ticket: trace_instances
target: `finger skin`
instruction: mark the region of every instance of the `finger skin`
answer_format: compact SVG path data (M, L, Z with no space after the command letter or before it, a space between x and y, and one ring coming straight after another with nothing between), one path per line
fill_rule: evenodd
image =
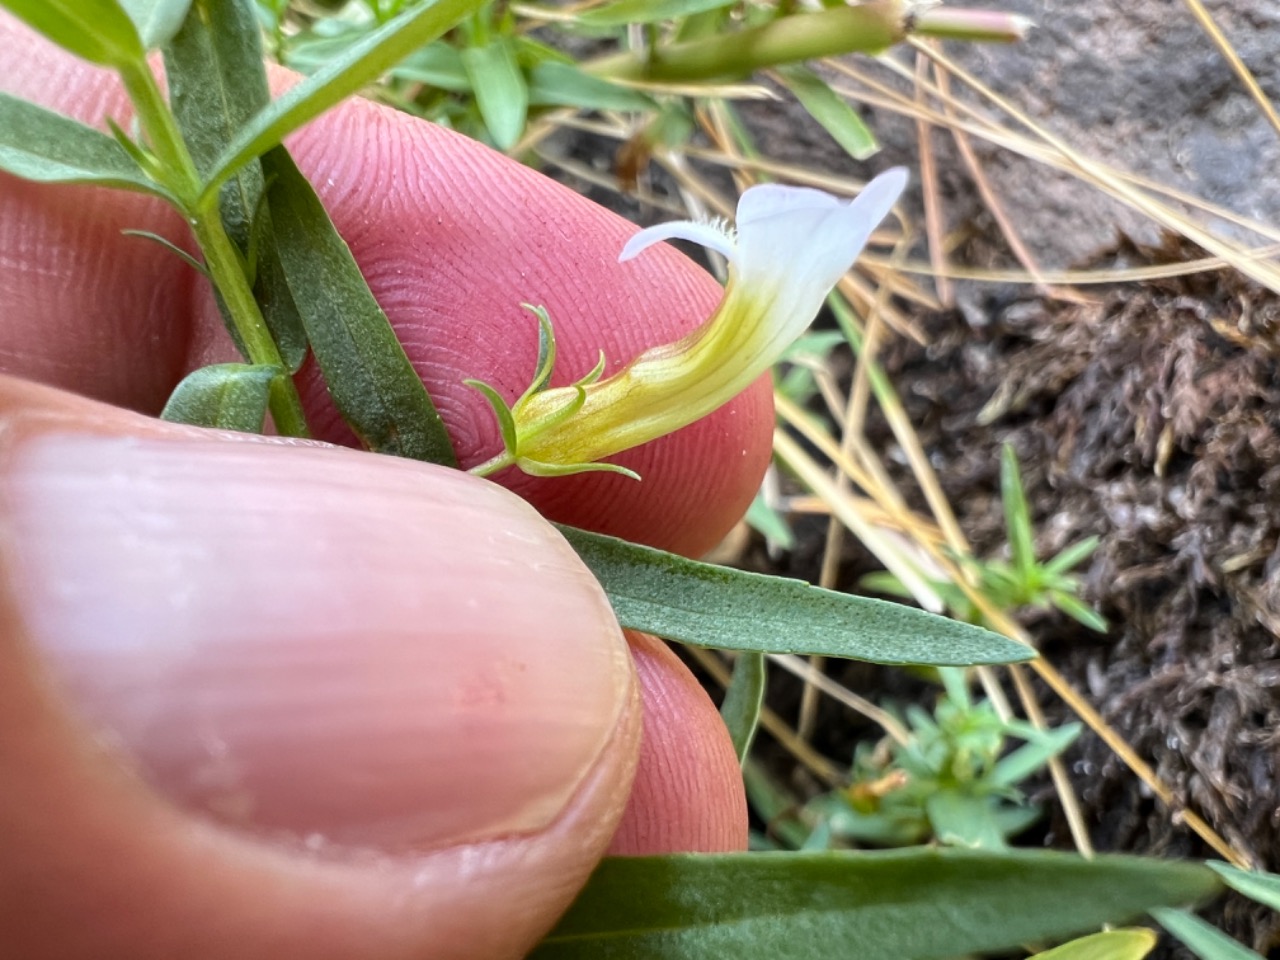
M120 685L110 651L126 660L132 635L68 641L56 625L78 613L46 609L76 604L75 592L34 609L21 598L40 593L20 564L31 563L31 540L21 530L58 520L24 515L18 469L40 442L85 436L129 440L125 454L145 443L179 444L211 469L225 451L244 457L247 441L166 425L21 382L0 378L0 545L0 798L0 938L6 954L28 958L210 958L480 958L521 956L555 921L606 847L626 801L641 730L635 682L622 683L617 702L599 704L598 756L572 784L565 805L530 829L507 828L460 843L410 842L364 850L347 832L347 844L311 844L308 823L293 833L288 810L271 812L269 833L250 829L260 814L249 804L244 815L197 804L184 791L190 778L158 768L150 737L160 737L170 755L183 734L161 729L137 734L110 722L111 687ZM331 621L314 624L315 638L262 634L267 650L284 641L298 669L322 670L332 656L356 657L360 672L376 675L395 666L398 648L457 643L439 658L467 658L467 633L473 620L523 622L519 608L504 613L500 596L514 592L497 581L476 600L443 594L431 620L403 638L366 636L361 653L324 653ZM564 602L587 612L566 623L526 623L524 637L512 630L506 660L528 674L567 669L567 664L531 660L567 630L578 632L582 642L614 647L625 665L622 637L585 569L572 579L525 586L540 592L564 590ZM483 710L440 743L421 745L426 753L444 752L477 750L477 724L508 709L511 696L490 685L477 688ZM430 673L402 677L386 701L404 712L471 710L432 691ZM284 471L301 455L324 454L348 471L364 469L375 487L383 467L349 451L317 451L249 440L253 458L272 457ZM466 564L466 542L501 535L513 518L495 518L491 528L440 536L449 552L439 563ZM107 647L95 669L105 694L75 675L86 648ZM216 720L220 699L199 676L190 694ZM428 496L441 471L405 463ZM224 717L197 740L235 739ZM439 771L402 772L435 794ZM451 490L461 481L491 500L494 488L444 472ZM307 611L268 615L305 631ZM302 738L325 718L310 713L294 721ZM252 685L262 657L252 657L240 682ZM330 537L343 537L343 518L326 517ZM513 802L530 771L512 773ZM342 791L344 770L334 769L328 791ZM176 636L165 661L191 644ZM566 731L551 715L546 732L554 738ZM311 545L283 542L282 557ZM454 797L464 810L485 797ZM382 783L357 784L377 796ZM134 760L121 762L120 742ZM134 609L131 623L151 616ZM296 490L304 507L309 490Z
M4 865L0 870L0 930L9 955L35 960L168 960L280 960L470 958L521 957L541 937L571 900L608 841L623 801L618 788L629 777L638 725L632 710L574 802L548 827L534 835L463 845L414 857L320 856L282 845L274 847L236 836L182 814L147 791L68 717L63 705L31 678L39 677L6 594L0 591L0 766L5 787L0 799Z
M497 427L484 399L461 382L468 377L487 381L512 401L529 384L536 358L537 326L520 303L543 304L551 313L561 345L556 384L568 383L590 371L603 349L611 373L644 349L679 338L711 313L721 293L712 278L665 245L623 265L616 258L634 226L538 174L454 133L370 103L353 99L289 139L299 164L315 185L441 412L464 466L484 461L501 447ZM178 220L149 200L83 189L68 193L0 180L0 298L26 307L11 323L8 354L0 353L0 371L20 373L153 414L182 372L212 360L233 358L206 289L178 259L143 240L115 236L122 222L185 242ZM690 554L706 552L739 519L754 493L769 457L772 407L767 376L714 414L678 432L616 458L642 475L642 483L601 473L545 481L509 471L500 478L552 519ZM124 99L109 74L75 63L12 22L0 22L0 85L94 124L109 115L128 122ZM342 443L355 442L336 414L314 365L306 367L298 381L318 437Z
M284 441L223 434L163 423L23 381L0 377L0 627L0 807L0 940L29 958L188 958L520 957L554 921L612 838L612 853L739 849L746 842L741 782L718 716L704 693L659 640L631 635L641 694L649 704L643 715L633 694L596 762L558 818L533 833L426 850L397 848L391 856L318 853L291 841L268 841L185 812L141 782L94 727L41 653L31 625L48 618L16 609L12 587L27 582L16 560L13 531L21 522L5 482L16 456L39 436L84 435L178 440L207 439L211 446L260 444L291 455ZM425 644L440 630L458 643L446 610L422 626ZM94 683L110 684L109 659L75 691L92 701ZM376 465L384 459L335 450L335 455ZM478 601L485 609L501 608L511 595L499 585L503 598ZM537 640L513 632L512 644L537 649ZM646 741L631 792L642 722ZM403 463L403 469L427 472L439 469ZM473 608L460 596L464 620Z
M611 855L688 852L717 852L746 849L748 837L746 802L739 763L718 713L707 694L662 640L629 630L628 635L639 678L643 704L643 732L637 777L625 814L610 847ZM691 750L701 758L697 764L686 764L680 757ZM721 798L712 807L704 804L707 797Z

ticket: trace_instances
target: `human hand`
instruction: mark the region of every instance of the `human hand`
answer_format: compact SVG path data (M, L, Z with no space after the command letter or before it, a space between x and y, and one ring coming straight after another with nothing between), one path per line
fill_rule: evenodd
M27 379L0 378L0 944L20 958L518 957L552 924L604 852L737 849L745 843L745 812L737 766L712 705L667 649L647 637L624 639L598 586L555 532L516 496L459 472L315 445L194 430L150 420L185 371L233 356L202 280L168 251L119 231L139 227L184 241L177 215L140 196L22 183L0 178L0 371ZM499 444L486 406L460 383L466 376L522 388L533 366L537 331L519 302L545 303L555 318L564 372L586 372L601 346L614 362L689 330L715 306L719 288L671 250L618 266L626 224L517 165L450 134L363 103L346 104L290 141L436 400L465 464L483 461ZM690 553L709 547L743 511L768 456L771 410L761 384L710 418L623 458L645 481L596 474L555 480L509 479L548 517ZM0 24L0 86L91 122L127 114L111 80L9 23ZM301 388L322 439L347 439L315 370L303 370Z

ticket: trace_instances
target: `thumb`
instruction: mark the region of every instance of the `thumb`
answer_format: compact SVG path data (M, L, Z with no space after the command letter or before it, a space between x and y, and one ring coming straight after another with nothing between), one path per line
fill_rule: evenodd
M459 473L326 447L223 436L158 423L35 386L0 379L0 704L0 940L21 957L165 958L512 957L523 955L561 913L609 843L628 796L641 726L637 688L627 646L600 588L560 536L514 495Z

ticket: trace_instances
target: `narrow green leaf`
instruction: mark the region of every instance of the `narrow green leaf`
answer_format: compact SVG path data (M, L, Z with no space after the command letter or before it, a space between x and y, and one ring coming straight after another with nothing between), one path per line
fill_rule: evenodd
M397 78L452 92L471 92L471 84L460 51L446 42L435 42L412 53L390 71L391 75Z
M795 544L795 538L787 521L779 512L771 507L761 493L757 493L748 509L744 519L753 528L784 550L791 550Z
M790 848L797 849L805 843L811 828L799 819L800 801L785 785L777 781L769 771L754 759L748 757L742 764L744 786L751 808L764 824L769 835L777 838Z
M798 849L804 852L816 852L830 850L833 832L829 821L820 821Z
M284 371L274 366L227 363L198 368L182 380L172 394L162 412L161 418L168 421L254 433L261 433L268 406L272 384Z
M117 66L141 61L146 53L133 22L117 0L0 0L1 5L54 42L77 56L94 63Z
M693 561L644 546L572 528L559 528L606 590L621 625L693 645L730 649L832 656L894 664L961 665L1020 662L1033 658L1035 652L998 634L902 605L825 590L801 581L746 572Z
M495 418L498 423L503 441L505 451L511 451L515 449L517 444L517 430L511 409L502 396L493 388L484 382L473 379L467 379L462 382L481 393L489 403Z
M192 4L192 0L119 0L136 28L142 44L146 50L156 49L168 43L179 30Z
M594 26L618 26L634 23L654 23L664 20L680 18L732 6L737 0L618 0L584 13L578 18L581 22Z
M252 229L262 237L258 245L253 291L265 322L290 373L297 373L306 358L309 346L305 325L290 288L276 245L269 212L263 205Z
M336 405L352 429L371 450L453 466L457 464L448 435L430 397L363 278L347 246L333 226L318 197L282 146L261 158L268 181L268 203L276 247L288 286L300 315L310 343Z
M777 68L783 84L793 94L801 105L832 137L852 157L859 160L867 159L879 151L879 144L870 130L851 106L812 70L800 65L790 65Z
M987 781L994 786L1014 786L1033 774L1051 759L1067 748L1079 735L1082 729L1081 724L1073 722L1052 730L1037 733L1036 739L1013 751L996 763Z
M1280 911L1280 876L1260 871L1245 871L1225 863L1209 861L1208 866L1220 875L1228 886L1245 896L1274 910Z
M1157 935L1146 927L1107 931L1078 938L1052 949L1035 954L1027 960L1142 960L1157 944Z
M955 668L945 667L937 670L937 676L944 689L948 700L956 706L967 712L972 708L972 701L969 690L966 670Z
M465 49L460 53L482 117L495 145L502 150L508 150L516 144L525 129L528 106L528 89L512 48L505 38L499 37L486 44Z
M930 795L925 801L925 809L934 835L938 842L944 845L991 851L1004 851L1007 846L994 815L992 804L988 797L968 795L944 789Z
M534 67L529 77L529 103L538 106L566 106L595 110L641 111L657 110L657 105L651 98L640 92L582 72L577 66L548 60Z
M191 13L164 52L171 106L200 175L207 177L227 143L242 129L247 121L270 102L259 26L251 0L195 0ZM231 237L244 253L248 246L251 223L260 202L264 181L259 163L248 163L229 180L220 197L223 220Z
M219 188L224 180L252 158L263 154L281 142L286 135L310 121L377 78L415 49L436 39L482 4L484 0L430 0L412 7L361 39L257 114L224 151L210 174L210 183L205 192Z
M1105 633L1108 628L1106 618L1071 594L1060 590L1054 590L1049 593L1050 601L1063 612L1087 627L1101 633Z
M720 7L685 17L678 25L675 38L676 42L682 43L704 39L715 35L725 30L727 23L732 15L732 10L727 6Z
M164 52L172 107L198 170L206 176L224 148L251 117L271 101L264 63L260 27L252 0L196 0L190 15ZM219 209L228 234L246 257L246 270L265 321L290 374L296 373L305 359L308 344L300 316L287 285L274 243L269 216L263 201L264 181L261 164L255 160L244 165L222 186ZM228 329L234 328L227 316Z
M0 169L27 180L51 183L87 183L167 196L163 190L148 178L126 151L114 138L69 118L15 97L0 93Z
M321 21L327 27L334 28L334 32L306 32L290 38L283 53L285 65L302 73L313 74L378 27L376 21L357 23L342 23L336 20Z
M1065 574L1094 553L1101 542L1098 536L1091 536L1066 548L1044 565L1045 572L1054 575L1060 575Z
M994 818L1001 835L1006 838L1013 838L1017 836L1041 819L1043 812L1039 807L1030 805L1026 806L1000 805L995 808Z
M757 729L766 689L767 669L765 656L762 652L744 651L738 653L731 679L722 704L720 712L728 730L740 764L745 761Z
M145 239L158 244L176 256L199 273L207 278L209 277L209 272L206 266L185 250L178 246L168 239L151 231L130 229L120 231L124 235Z
M1104 923L1122 922L1158 905L1185 905L1217 894L1222 887L1215 874L1198 864L1104 856L1092 860L1041 851L982 852L915 848L882 852L761 853L605 859L563 919L532 956L541 960L644 958L692 960L811 960L845 944L861 960L938 960L972 953L1011 952L1025 942L1061 938L1095 930Z
M1187 911L1165 907L1157 907L1149 911L1152 917L1166 930L1180 941L1201 960L1264 960L1260 955L1232 938L1206 921Z
M116 122L113 118L107 117L105 121L112 136L138 167L150 177L155 180L161 168L161 164L152 152L131 138Z
M1036 566L1036 554L1029 506L1023 488L1021 475L1016 454L1011 444L1005 443L1001 451L1001 493L1014 569L1017 571L1023 584L1029 583Z

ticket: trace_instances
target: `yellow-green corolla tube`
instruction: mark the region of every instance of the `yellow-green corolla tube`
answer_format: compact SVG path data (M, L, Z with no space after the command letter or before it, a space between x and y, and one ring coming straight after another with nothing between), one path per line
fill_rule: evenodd
M677 430L709 414L741 392L773 364L814 319L831 289L854 263L872 233L896 203L909 178L902 167L877 176L851 203L814 189L766 184L745 190L737 207L736 233L717 225L682 221L643 229L625 245L619 260L628 261L655 243L671 239L691 240L722 253L730 264L725 296L709 319L682 340L646 350L616 375L598 380L602 365L588 377L569 387L547 388L554 363L554 340L545 311L535 310L542 326L542 349L533 386L510 408L487 385L471 382L491 401L501 426L506 450L472 472L486 474L513 464L534 475L561 475L589 470L631 471L598 461Z

